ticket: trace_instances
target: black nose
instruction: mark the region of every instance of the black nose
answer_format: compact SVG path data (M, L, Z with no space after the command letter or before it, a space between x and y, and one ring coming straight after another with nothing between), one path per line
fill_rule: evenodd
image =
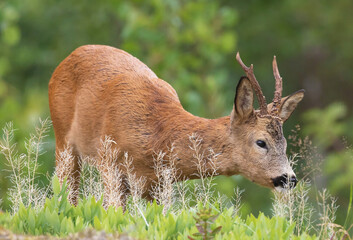
M283 175L272 179L274 186L276 187L280 186L280 187L284 188L288 187L288 180L289 182L289 186L290 188L294 188L296 185L298 181L295 176L288 177L288 175L286 174Z

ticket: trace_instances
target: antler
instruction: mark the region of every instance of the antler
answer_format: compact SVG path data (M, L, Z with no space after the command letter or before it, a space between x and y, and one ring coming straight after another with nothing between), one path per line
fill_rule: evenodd
M274 56L273 63L272 62L273 68L273 73L276 81L275 85L275 89L273 101L273 105L271 110L271 114L276 115L278 115L279 109L281 103L282 91L282 78L279 73L278 67L277 65L276 56Z
M245 72L253 87L257 96L258 101L260 106L260 114L262 115L266 115L268 114L266 101L265 97L262 92L261 88L254 74L253 69L253 64L250 65L250 67L247 67L243 62L240 57L239 51L238 53L237 51L236 59L241 66Z

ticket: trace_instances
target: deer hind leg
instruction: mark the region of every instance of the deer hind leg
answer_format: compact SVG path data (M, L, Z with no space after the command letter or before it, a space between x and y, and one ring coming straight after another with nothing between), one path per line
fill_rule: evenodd
M79 161L79 156L72 146L67 145L66 147L62 148L57 147L56 152L56 173L59 179L60 184L62 185L65 179L69 190L69 200L72 205L77 205L79 192L79 188L81 172L81 167Z

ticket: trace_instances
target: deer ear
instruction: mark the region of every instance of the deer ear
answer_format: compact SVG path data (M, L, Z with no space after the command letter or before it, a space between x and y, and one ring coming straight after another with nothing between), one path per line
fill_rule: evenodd
M248 118L253 115L254 110L253 107L253 101L254 99L252 86L249 79L246 77L242 77L239 82L237 86L236 93L233 110L231 118L232 122L236 119L239 120L243 120Z
M279 116L282 120L284 122L288 119L297 106L298 103L303 99L305 90L300 90L282 99L281 104L280 110L279 112Z

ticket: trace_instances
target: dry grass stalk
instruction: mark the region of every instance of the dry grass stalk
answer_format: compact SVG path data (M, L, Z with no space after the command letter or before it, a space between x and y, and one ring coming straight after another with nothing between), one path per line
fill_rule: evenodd
M131 204L128 204L127 206L132 214L136 214L139 212L144 219L143 213L142 215L141 207L143 207L142 196L144 193L144 187L146 183L146 178L144 177L137 177L136 173L134 173L133 160L131 156L130 158L127 152L125 152L123 157L123 161L122 166L125 170L123 171L126 179L126 183L125 183L127 188L130 193Z
M219 154L216 154L212 149L208 149L208 154L209 155L205 156L205 152L202 148L202 139L197 134L193 134L189 136L190 143L189 148L194 152L193 155L197 169L197 176L200 180L200 184L195 184L195 196L197 201L205 204L210 203L213 193L212 187L214 186L214 177L218 175L217 172L218 166L216 165L216 161Z
M329 238L332 239L337 239L346 240L344 239L350 240L352 239L349 233L349 232L353 227L353 223L351 226L346 229L342 226L338 224L332 223L330 224L329 224L332 229L334 229L334 234Z
M291 130L292 133L288 137L289 143L291 147L290 152L292 156L295 156L296 161L295 165L297 165L301 170L302 179L306 179L310 176L313 176L313 173L320 173L321 171L324 158L317 147L313 143L309 137L307 136L303 138L299 135L301 130L300 125L296 125L295 129Z
M16 143L13 143L14 135L13 123L7 123L3 129L3 134L2 139L0 142L0 153L3 154L10 169L10 180L13 185L9 191L9 197L11 202L13 203L12 208L13 212L17 212L21 203L26 207L31 206L35 208L42 206L46 198L47 192L39 187L36 181L37 175L37 171L39 166L38 159L41 154L43 154L43 148L42 150L43 141L46 136L50 126L50 122L49 119L41 120L40 118L39 125L35 129L35 133L30 135L30 137L25 143L27 153L19 154L16 148Z
M190 185L188 180L186 177L182 178L181 179L182 174L179 169L177 169L176 163L178 158L177 154L174 152L175 148L175 146L173 142L169 148L168 147L168 152L167 156L168 164L167 172L170 172L172 176L171 177L169 183L173 183L172 187L172 191L168 191L173 195L173 201L174 209L185 209L189 207L190 200L189 191L189 187Z
M282 217L287 218L290 224L294 222L296 223L295 230L295 234L296 232L299 236L302 231L310 231L313 227L313 219L314 209L312 205L308 203L309 199L308 195L311 185L309 179L304 178L297 184L296 188L291 188L287 185L284 190L280 192L274 191L275 198L273 204L273 215ZM294 169L298 162L298 154L294 154L293 156L289 158L290 165ZM286 182L289 182L288 178Z
M57 163L54 174L57 175L58 178L60 182L61 187L65 180L69 190L69 194L68 197L70 202L73 203L74 196L78 195L77 194L74 189L72 185L75 181L74 176L71 174L67 174L72 170L70 169L74 169L74 157L72 153L72 148L68 145L67 144L63 151L57 152L56 155Z
M104 192L103 197L104 201L104 205L106 208L110 206L118 207L124 205L123 195L125 194L122 187L122 173L118 166L118 158L120 152L116 145L116 142L106 135L105 138L100 140L100 146L98 150L98 159L96 165L101 175L104 185Z
M210 205L216 205L218 210L220 213L224 211L226 209L232 205L231 202L231 201L226 195L219 192L216 192L216 196L211 198L213 199L213 203Z
M314 209L312 205L308 203L309 198L308 195L310 187L310 181L302 181L298 183L295 189L288 188L281 192L274 192L275 199L273 203L273 215L282 217L287 219L291 225L294 221L296 223L295 232L296 234L300 235L300 233L304 231L309 232L313 227L313 219Z
M318 213L319 215L318 223L319 229L314 226L315 222L313 216L315 211L313 206L309 202L308 194L310 189L310 181L307 179L302 179L294 189L290 189L289 186L282 192L274 192L273 215L287 218L290 224L296 222L295 233L299 235L303 232L309 232L314 229L318 232L319 239L329 239L335 234L333 225L337 208L336 204L336 199L332 198L325 188L322 192L320 192L317 200L319 209ZM292 164L296 162L292 157Z
M110 169L109 166L104 166L110 170L106 171L105 171L101 174L103 179L108 179L110 180L104 182L104 193L103 197L104 201L104 207L107 208L110 206L116 207L123 206L126 204L122 201L124 201L123 196L125 194L122 190L122 174L120 170L116 165L112 165Z
M237 186L235 190L234 188L234 195L233 199L234 205L233 203L234 210L234 214L235 216L239 216L242 205L241 201L242 193L245 191L243 190L238 187Z
M319 239L329 239L333 236L335 235L334 226L335 216L338 206L336 206L336 199L329 194L327 190L328 189L323 189L319 194L317 201L320 208L319 215L319 219L320 223L317 225L321 227L320 228L318 235Z
M309 202L309 198L308 196L311 185L309 181L308 180L301 183L303 184L298 184L296 192L296 216L295 220L296 224L296 233L298 234L304 231L308 232L313 229L313 224L314 222L313 215L315 211L312 205L307 202Z
M103 181L99 172L96 166L98 165L96 159L94 158L86 157L82 159L81 159L80 163L81 173L81 177L80 194L81 194L83 198L87 198L92 195L95 199L99 199L103 197L104 189L103 185Z
M44 143L44 138L48 136L47 134L51 125L51 121L47 118L43 120L39 119L40 125L35 127L35 134L30 134L30 137L25 144L27 152L27 164L26 164L28 175L28 189L27 197L29 203L35 202L37 200L31 199L37 194L39 189L36 184L35 180L37 176L37 171L39 166L38 159L40 155L44 153L42 147Z
M0 143L0 148L1 154L3 154L11 171L10 180L13 186L10 190L9 195L10 201L13 203L12 210L17 213L20 203L24 202L22 196L24 185L23 169L25 165L24 162L25 157L23 154L19 155L16 149L16 143L12 143L14 138L14 130L12 122L7 123L3 129L3 134L2 139Z
M190 193L190 182L186 179L185 178L183 179L174 183L175 195L175 201L174 201L176 210L177 209L186 209L190 207L190 200L191 202ZM174 177L175 179L179 179L180 178Z
M154 169L156 176L157 180L152 188L152 192L151 193L152 197L156 199L158 203L164 206L163 211L164 215L172 206L174 202L174 193L173 182L175 181L176 171L174 164L174 158L170 159L171 154L169 154L169 161L163 158L167 158L166 153L160 152L154 156ZM173 151L172 149L168 152Z

